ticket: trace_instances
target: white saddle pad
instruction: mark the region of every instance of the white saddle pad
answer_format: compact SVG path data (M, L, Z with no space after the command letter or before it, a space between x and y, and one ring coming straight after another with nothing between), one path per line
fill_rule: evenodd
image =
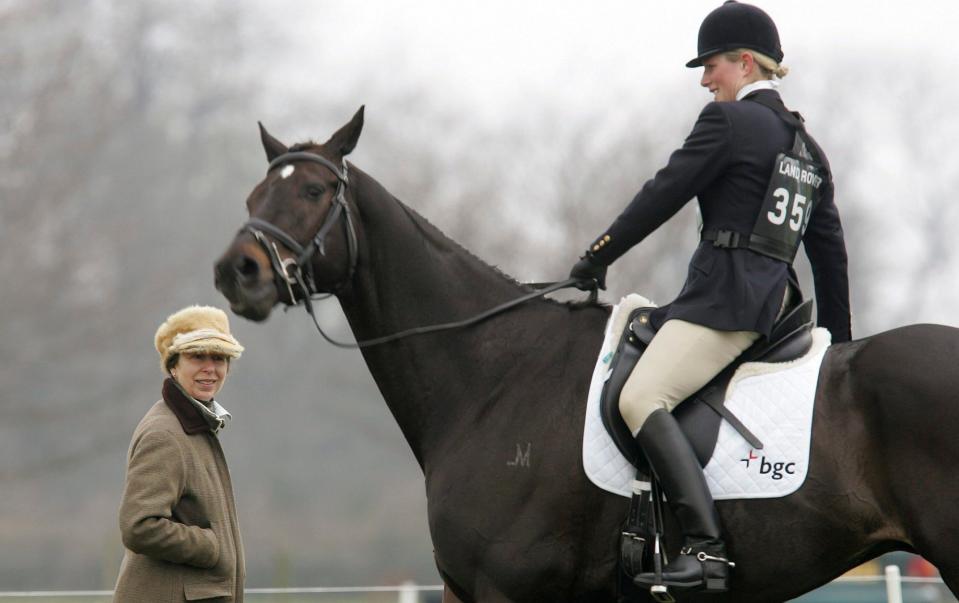
M771 498L784 496L795 491L802 485L807 473L814 398L821 362L830 343L830 335L826 329L816 328L813 332L813 343L809 352L797 360L784 363L745 363L736 371L727 390L726 406L765 444L763 450L755 450L726 421L722 421L713 455L703 471L714 499ZM585 472L592 482L604 490L627 497L631 496L635 469L621 454L604 427L600 413L600 398L605 381L609 378L611 361L629 313L636 308L654 305L637 294L624 297L614 308L606 327L604 342L595 366L588 396L584 434L583 459Z

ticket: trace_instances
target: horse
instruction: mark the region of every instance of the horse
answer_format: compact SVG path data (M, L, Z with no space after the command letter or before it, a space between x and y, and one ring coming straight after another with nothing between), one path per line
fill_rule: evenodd
M446 602L617 601L618 546L629 500L593 486L580 465L586 395L611 308L594 300L574 302L537 298L466 328L428 332L363 347L362 356L422 470L426 488L429 529ZM959 352L959 330L945 326L915 324L828 348L822 363L816 391L808 476L800 490L780 498L718 501L717 506L735 567L727 594L675 593L680 601L763 602L788 600L819 587L869 559L893 550L914 551L934 564L952 593L959 594L959 527L954 510L959 481L949 459L959 459L959 373L951 367ZM310 291L334 293L358 341L421 326L460 320L530 293L531 289L477 258L344 158L356 147L363 124L363 107L326 142L286 146L260 126L261 140L271 167L246 200L251 219L215 264L215 283L236 315L263 322L277 304L309 303ZM675 529L665 545L675 553L680 539Z

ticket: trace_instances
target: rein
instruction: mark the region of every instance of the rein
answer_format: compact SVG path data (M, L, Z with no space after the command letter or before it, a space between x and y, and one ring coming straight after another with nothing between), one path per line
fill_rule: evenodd
M489 309L472 317L459 321L412 328L389 335L355 342L343 342L337 341L328 336L320 326L310 305L306 303L306 308L312 319L318 331L325 340L335 346L343 348L363 348L395 341L410 336L467 327L473 325L533 299L541 297L558 290L576 286L578 279L568 279L564 281L548 283L531 283L526 285L537 289L537 290ZM595 289L591 291L590 300L595 302L597 294Z
M344 348L363 348L395 341L411 336L471 326L526 302L565 288L576 286L580 281L572 278L560 282L528 283L535 291L491 308L472 317L459 321L412 328L386 336L353 342L340 342L327 335L319 324L314 311L312 301L333 296L351 281L356 271L358 247L352 215L345 196L349 181L345 159L341 170L332 162L317 154L306 152L289 152L272 159L266 173L279 166L294 161L310 161L319 163L332 171L337 178L338 182L331 209L323 223L305 248L286 232L268 221L254 217L244 224L240 232L250 232L265 250L270 259L278 287L286 286L292 303L284 303L286 308L298 306L301 301L320 335L333 346ZM312 258L318 252L325 257L325 238L335 224L342 218L347 235L349 268L346 278L337 284L327 293L318 292L313 274ZM282 260L275 241L268 239L266 233L284 246L295 255ZM595 304L598 294L594 280L589 300ZM304 293L298 301L294 291L294 284Z

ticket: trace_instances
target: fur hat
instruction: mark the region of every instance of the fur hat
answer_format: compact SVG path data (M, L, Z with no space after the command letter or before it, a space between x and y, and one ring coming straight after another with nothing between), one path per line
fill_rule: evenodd
M160 325L155 336L155 346L160 355L162 371L167 372L167 362L172 355L187 352L212 353L221 354L230 358L239 358L244 348L231 334L227 314L217 307L195 305L187 307L169 316L165 322Z

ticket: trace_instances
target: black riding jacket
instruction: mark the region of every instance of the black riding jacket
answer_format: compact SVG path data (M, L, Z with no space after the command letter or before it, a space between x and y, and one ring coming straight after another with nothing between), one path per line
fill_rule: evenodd
M782 105L778 92L763 88L736 102L712 102L705 106L684 145L672 154L666 166L649 180L604 234L590 246L596 260L608 265L655 230L695 196L699 201L704 231L728 230L749 235L760 211L777 155L793 146L795 131L770 108L748 99L760 94ZM691 259L684 288L672 303L657 310L652 317L655 327L673 317L720 330L756 332L768 336L778 313L788 281L798 282L791 265L747 249L721 248L702 240ZM838 211L835 205L831 174L803 237L803 245L813 271L816 293L818 323L830 330L834 342L848 341L851 337L846 250ZM817 158L828 167L827 159L816 144Z

